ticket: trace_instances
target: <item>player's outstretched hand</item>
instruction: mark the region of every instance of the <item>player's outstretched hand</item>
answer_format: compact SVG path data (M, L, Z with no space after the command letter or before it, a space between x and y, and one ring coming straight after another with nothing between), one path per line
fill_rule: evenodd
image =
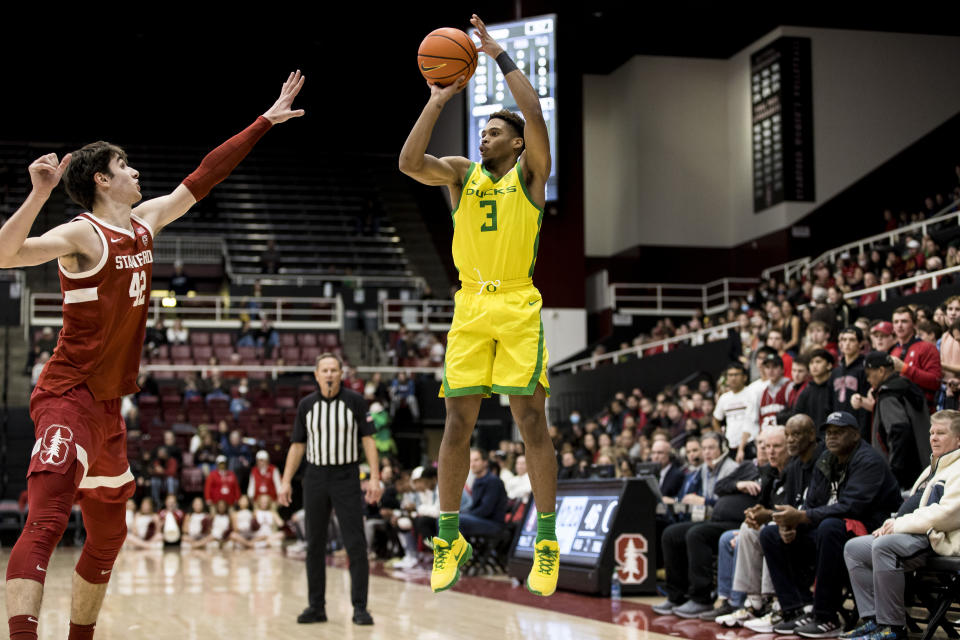
M435 83L427 82L429 88L431 92L431 99L436 100L443 104L447 102L457 93L463 90L467 85L465 76L460 76L456 81L448 85L444 86Z
M476 29L474 33L480 39L481 45L478 50L495 59L504 50L489 34L482 20L475 14L473 14L470 21Z
M292 103L302 88L306 77L302 75L299 69L289 75L282 87L280 96L271 108L262 115L273 124L282 123L289 119L303 116L305 112L303 109L292 110Z
M52 153L40 157L33 162L28 169L34 189L48 196L58 184L63 174L71 159L71 154L68 153L63 159L59 161L56 154Z

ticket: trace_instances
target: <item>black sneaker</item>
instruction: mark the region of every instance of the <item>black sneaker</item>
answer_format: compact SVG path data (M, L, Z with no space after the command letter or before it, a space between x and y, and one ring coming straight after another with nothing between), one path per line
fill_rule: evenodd
M714 621L719 617L731 614L738 609L730 604L729 600L723 600L722 604L712 610L702 614L698 617L702 620L707 621Z
M824 620L815 617L803 625L799 625L795 628L794 633L803 637L810 638L833 638L839 636L843 631L843 624L838 615L834 613L832 616Z
M352 620L355 625L373 625L374 623L373 618L365 608L355 608Z
M297 619L297 622L302 624L307 623L312 623L327 622L327 617L324 610L317 610L312 607L308 607L301 612Z
M815 620L813 613L808 614L804 613L802 609L783 613L783 620L773 627L773 632L782 635L794 635L797 628Z

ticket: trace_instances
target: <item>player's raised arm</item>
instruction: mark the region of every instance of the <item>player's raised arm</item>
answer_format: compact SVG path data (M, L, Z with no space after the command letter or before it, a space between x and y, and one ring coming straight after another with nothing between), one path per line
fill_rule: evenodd
M440 114L446 103L467 85L463 77L445 87L427 82L431 92L427 103L402 147L399 159L399 167L400 171L424 184L434 186L446 185L451 187L459 184L470 162L467 158L454 156L439 158L426 153L432 133Z
M475 33L481 43L479 50L495 60L500 68L512 94L525 119L525 125L523 133L525 147L524 156L522 160L528 169L527 173L531 173L545 182L550 170L551 164L548 130L543 116L539 98L534 88L524 73L520 71L504 49L490 36L482 20L474 13L470 21L476 29Z
M82 252L84 248L83 234L90 231L88 225L66 224L58 226L39 237L28 238L29 232L37 216L61 178L72 156L68 154L60 161L55 154L47 154L34 161L29 167L33 188L22 205L0 229L0 269L41 264L60 257Z
M291 108L293 101L303 87L305 76L298 70L289 75L282 87L280 95L274 105L245 129L222 144L207 155L196 170L192 173L170 194L145 202L136 208L136 214L150 225L155 233L183 215L198 201L207 195L214 186L226 178L250 151L256 143L271 126L304 115L304 110Z

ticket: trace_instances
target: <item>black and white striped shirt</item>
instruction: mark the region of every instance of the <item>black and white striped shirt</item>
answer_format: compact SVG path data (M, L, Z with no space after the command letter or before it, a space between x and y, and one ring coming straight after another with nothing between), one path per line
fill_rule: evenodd
M292 436L292 442L306 443L306 462L321 466L350 464L358 462L362 452L361 437L374 435L375 429L367 417L367 405L363 397L351 390L342 387L334 398L325 398L318 390L301 400Z

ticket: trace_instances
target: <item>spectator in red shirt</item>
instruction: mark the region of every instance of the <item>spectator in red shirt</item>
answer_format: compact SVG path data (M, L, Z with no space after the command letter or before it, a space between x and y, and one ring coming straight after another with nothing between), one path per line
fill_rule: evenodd
M874 291L872 292L861 295L858 300L858 306L862 307L873 304L879 301L880 297L880 291ZM878 284L876 276L873 272L868 271L864 274L863 283L863 288L868 289L874 287Z
M783 363L783 375L788 378L792 378L792 368L793 358L789 355L784 348L784 341L781 329L771 328L768 332L766 340L766 345L776 350Z
M208 475L205 483L204 496L207 503L215 504L221 499L231 506L240 498L241 493L237 477L233 472L227 469L227 457L220 454L216 459L217 468Z
M279 472L275 466L270 463L269 453L265 450L260 450L256 455L256 466L251 470L248 486L248 490L247 494L251 501L255 501L263 494L269 495L274 502L277 500L277 490L281 482L281 478Z
M893 310L893 328L898 342L889 353L893 358L895 371L905 378L915 383L925 394L928 407L935 408L934 397L938 390L943 376L939 352L934 344L922 340L915 334L916 317L914 311L905 305Z

